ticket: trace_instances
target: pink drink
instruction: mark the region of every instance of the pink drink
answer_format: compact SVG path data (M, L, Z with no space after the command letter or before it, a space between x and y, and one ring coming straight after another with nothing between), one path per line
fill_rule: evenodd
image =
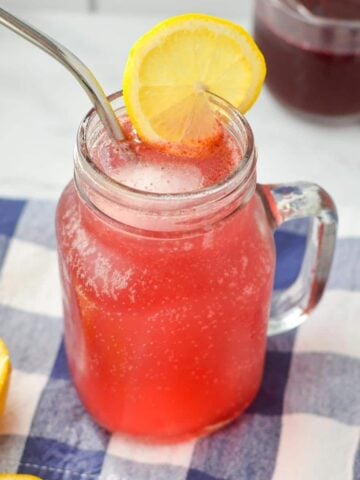
M125 149L114 147L96 125L89 125L88 155L97 167L105 173L95 178L94 164L89 174L81 153L76 159L76 187L73 182L64 191L57 210L57 230L64 297L66 347L71 371L83 403L98 422L110 430L159 439L178 439L207 432L232 419L245 409L256 395L262 377L267 327L274 270L274 243L262 201L255 191L255 153L244 132L231 132L227 125L212 145L204 145L196 156L168 154L130 139ZM110 177L144 193L135 192L110 182ZM154 196L143 191L170 194Z

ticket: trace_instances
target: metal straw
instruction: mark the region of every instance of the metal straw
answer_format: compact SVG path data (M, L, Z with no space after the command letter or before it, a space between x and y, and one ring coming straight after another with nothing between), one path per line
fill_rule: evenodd
M78 81L88 95L104 126L110 137L116 140L123 140L124 136L114 111L102 88L90 70L84 64L84 63L66 48L54 40L28 24L4 10L0 7L0 23L35 45L50 55L69 70Z

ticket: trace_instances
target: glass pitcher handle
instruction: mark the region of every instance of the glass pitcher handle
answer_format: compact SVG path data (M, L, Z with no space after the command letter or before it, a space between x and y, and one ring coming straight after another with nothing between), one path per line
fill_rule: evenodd
M258 192L262 198L272 226L275 229L288 220L310 217L311 221L308 233L305 253L300 273L296 281L285 291L274 292L268 329L268 335L274 335L294 328L301 324L321 299L329 274L334 254L338 219L335 205L328 193L316 184L304 182L291 183L293 184L257 185Z

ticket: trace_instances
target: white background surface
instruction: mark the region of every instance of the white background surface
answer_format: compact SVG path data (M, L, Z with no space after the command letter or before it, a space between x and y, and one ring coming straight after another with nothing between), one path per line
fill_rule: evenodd
M125 13L135 13L140 15L155 14L162 14L173 15L190 11L203 12L221 16L244 16L249 14L252 8L254 0L148 0L1 0L1 7L21 11L25 10L52 11L58 10L63 11L81 11L92 10L90 11Z
M72 176L72 155L78 124L90 106L87 98L79 86L66 70L33 46L1 27L0 38L0 196L57 198L62 189ZM360 123L336 126L308 122L280 106L265 89L259 100L248 116L254 130L259 152L258 174L261 182L283 182L297 180L307 180L319 183L331 193L339 206L342 219L342 230L346 233L346 223L360 223L353 215L360 207L359 185L360 181ZM167 14L140 15L105 13L67 12L42 12L22 11L22 16L62 42L80 56L96 74L108 93L118 90L121 86L122 71L130 46L141 34ZM250 16L235 19L251 29Z

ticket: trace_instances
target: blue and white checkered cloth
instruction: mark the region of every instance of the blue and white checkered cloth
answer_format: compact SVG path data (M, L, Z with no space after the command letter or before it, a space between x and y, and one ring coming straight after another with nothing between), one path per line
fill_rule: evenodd
M5 416L0 419L0 471L35 474L47 480L360 480L359 428L360 418L360 238L340 238L329 287L321 304L308 321L297 331L271 338L268 343L265 374L260 392L251 407L238 420L212 436L173 446L152 446L135 443L119 435L111 435L96 425L84 410L69 378L62 340L62 316L53 223L55 204L46 201L0 199L0 335L9 346L13 365L12 383ZM305 241L302 230L288 229L277 233L278 261L276 288L285 288L297 275Z

